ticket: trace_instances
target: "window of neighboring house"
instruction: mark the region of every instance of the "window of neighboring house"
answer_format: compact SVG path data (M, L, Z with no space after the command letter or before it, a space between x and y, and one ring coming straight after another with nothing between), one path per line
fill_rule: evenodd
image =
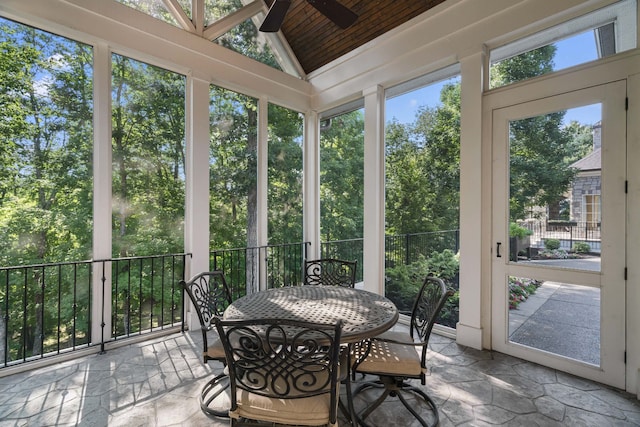
M492 50L490 57L490 88L495 88L613 55L636 47L636 0L624 0L559 25ZM530 67L535 63L537 67Z
M585 214L585 220L588 225L598 225L601 221L601 199L600 195L593 194L595 195L585 195L583 201L584 210Z

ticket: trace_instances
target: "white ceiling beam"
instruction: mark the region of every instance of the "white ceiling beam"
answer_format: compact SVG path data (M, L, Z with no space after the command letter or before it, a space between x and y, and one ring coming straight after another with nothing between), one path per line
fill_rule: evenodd
M305 72L281 30L275 33L264 33L261 35L265 36L267 42L271 48L273 53L277 58L279 63L284 71L290 74L297 75L302 78L306 76Z
M195 27L193 23L186 14L183 9L177 1L178 0L163 0L163 2L168 11L169 11L183 29L190 32L195 32Z
M204 0L192 0L192 20L195 26L195 33L202 36L204 31L205 26L204 21L205 23L205 9Z
M261 0L256 0L251 3L236 11L218 20L204 29L203 37L210 40L214 40L246 20L261 12L267 11L265 3Z

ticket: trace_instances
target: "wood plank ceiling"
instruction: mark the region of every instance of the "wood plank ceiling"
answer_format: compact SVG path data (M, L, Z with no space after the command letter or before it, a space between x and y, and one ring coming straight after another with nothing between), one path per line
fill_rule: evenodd
M355 24L345 30L341 29L304 0L293 0L281 28L282 33L291 47L304 71L308 74L313 71L421 14L446 0L340 0L340 2L358 15L358 19ZM269 7L273 0L264 0Z

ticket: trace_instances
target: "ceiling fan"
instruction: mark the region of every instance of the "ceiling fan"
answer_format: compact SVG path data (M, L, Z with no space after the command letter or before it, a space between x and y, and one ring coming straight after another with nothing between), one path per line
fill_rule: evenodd
M336 0L306 0L307 2L341 28L345 29L352 25L357 20L358 16L348 8L341 4ZM279 31L288 10L291 4L291 0L274 0L259 30L262 32L275 32Z

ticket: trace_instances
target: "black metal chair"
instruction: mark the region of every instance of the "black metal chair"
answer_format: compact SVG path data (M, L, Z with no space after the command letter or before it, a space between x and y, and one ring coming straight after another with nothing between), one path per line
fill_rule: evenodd
M406 399L405 395L411 395L424 401L431 409L434 418L433 427L439 424L438 410L432 398L420 388L409 384L408 379L420 379L422 385L425 385L427 347L431 331L438 315L447 300L452 294L441 279L433 277L427 277L420 288L412 309L409 332L388 331L356 347L352 356L354 361L353 372L379 376L378 380L364 382L353 391L354 398L366 389L375 388L382 389L382 393L367 407L355 415L361 425L366 426L365 419L389 396L397 396L400 401L422 426L429 425Z
M313 260L305 260L304 267L304 285L326 285L348 287L355 287L355 281L357 265L357 261L350 261L328 258Z
M322 425L337 426L337 414L339 402L340 370L340 341L342 322L331 325L276 319L244 320L223 320L217 317L213 319L226 352L231 388L231 408L229 412L232 426L258 424L262 422L296 425ZM344 365L343 371L349 367Z
M222 315L224 311L233 300L222 271L203 272L193 277L187 282L181 279L180 283L192 302L199 319L203 340L203 362L216 361L223 363L226 371L226 361L224 349L221 341L215 332L212 320L216 315ZM228 408L218 409L210 406L228 387L228 375L224 372L207 382L201 391L200 404L203 411L208 414L220 417L228 417ZM209 335L216 335L215 337Z

